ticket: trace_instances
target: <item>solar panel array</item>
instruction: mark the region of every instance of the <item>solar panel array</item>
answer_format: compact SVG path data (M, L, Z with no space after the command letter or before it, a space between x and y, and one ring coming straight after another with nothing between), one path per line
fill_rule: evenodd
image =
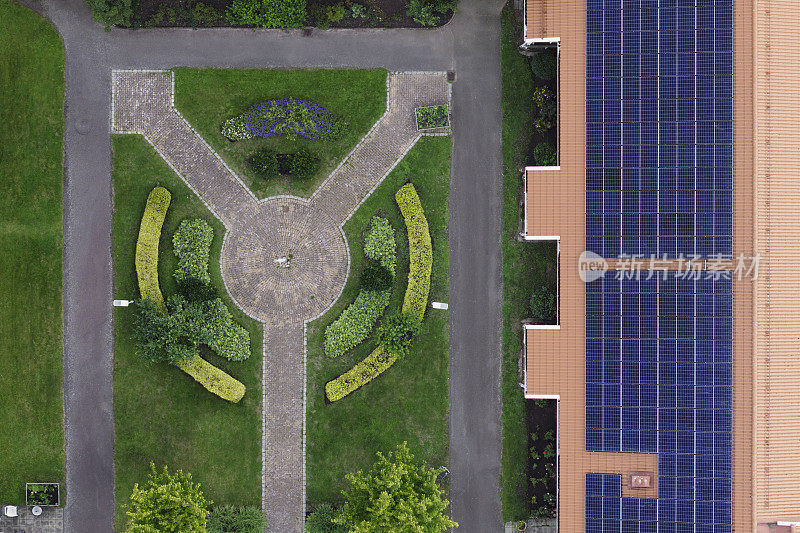
M730 272L718 273L718 278L688 279L675 272L665 275L661 272L648 279L616 279L616 273L608 273L586 286L586 451L658 453L658 493L657 508L659 532L685 531L712 532L731 531L732 374L732 284ZM591 520L598 519L607 524L606 512L599 516L587 506L587 531ZM642 528L627 531L650 531Z
M652 499L626 498L621 498L621 476L608 474L586 474L586 498L585 503L587 511L586 528L586 533L625 533L629 532L656 533L658 530L656 501Z
M586 187L586 248L604 257L617 257L622 254L728 256L732 254L732 95L733 89L732 0L587 0Z

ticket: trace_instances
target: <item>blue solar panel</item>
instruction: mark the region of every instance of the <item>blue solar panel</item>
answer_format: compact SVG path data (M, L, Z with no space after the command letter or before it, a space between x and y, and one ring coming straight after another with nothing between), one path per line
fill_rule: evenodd
M658 454L658 500L633 500L607 493L605 486L614 487L609 479L616 479L618 495L620 476L587 474L586 531L628 530L633 531L731 531L732 368L731 339L732 282L730 272L720 273L714 278L696 279L679 272L661 273L634 279L619 279L611 272L586 285L586 450ZM616 501L620 505L621 517L611 518ZM648 516L641 516L643 502L647 502Z
M732 6L730 0L719 0L710 5L698 2L678 3L668 0L593 0L587 3L587 39L586 164L587 208L586 221L587 249L609 258L623 254L729 256L732 252L731 230L732 148ZM620 192L640 193L637 202L618 202ZM701 207L700 202L710 192L714 201Z

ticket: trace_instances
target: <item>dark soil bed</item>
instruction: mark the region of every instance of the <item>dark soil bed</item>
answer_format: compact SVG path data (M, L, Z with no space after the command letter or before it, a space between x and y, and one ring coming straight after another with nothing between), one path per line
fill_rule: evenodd
M555 454L557 447L557 400L525 400L525 413L528 436L528 445L529 451L527 468L528 486L528 503L530 507L531 516L538 519L550 518L555 516L555 508L557 458Z
M339 28L362 28L379 27L383 28L422 27L406 14L407 0L307 0L307 26ZM190 12L192 7L199 0L139 0L135 12L132 22L133 27L164 26L192 27L199 25L192 22ZM232 0L200 0L205 4L215 8L220 14L220 19L211 26L229 26L224 17L225 10ZM347 9L344 16L339 22L331 22L327 19L326 8L338 4L342 5ZM173 10L176 16L170 21L165 16L159 23L154 23L153 17L162 5ZM353 17L351 10L352 4L359 4L367 8L367 15L363 17ZM452 14L442 15L436 27L446 24L452 18Z

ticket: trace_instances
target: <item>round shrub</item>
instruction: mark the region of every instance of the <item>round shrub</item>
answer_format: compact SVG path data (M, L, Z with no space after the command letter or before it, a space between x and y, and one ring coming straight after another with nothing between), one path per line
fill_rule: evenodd
M556 77L557 69L557 60L555 52L551 50L547 50L538 53L532 56L530 62L532 71L535 76L543 80L550 80Z
M530 310L533 319L542 324L552 325L556 323L557 308L556 296L552 290L547 287L538 287L532 294L530 301Z
M387 317L380 326L377 332L377 337L380 344L390 353L401 357L407 354L411 345L414 336L419 332L420 324L415 318L408 314L402 313Z
M539 166L557 166L557 157L555 148L550 142L542 142L535 146L533 153L535 163Z
M266 179L271 179L279 176L280 173L278 157L276 153L272 150L266 148L260 150L251 156L249 163L252 170L260 177Z
M322 504L314 512L310 514L306 520L305 529L305 533L347 533L348 527L331 522L339 514L330 504Z
M289 164L290 174L296 179L300 179L301 180L310 178L316 173L319 167L319 159L314 156L311 152L306 149L302 149L290 156Z
M252 506L244 506L222 505L212 509L207 521L207 533L262 533L266 527L267 523L263 513L259 508Z
M556 99L553 91L546 87L537 87L533 93L533 101L536 112L536 117L534 121L534 128L539 133L544 133L554 127L556 123L558 109Z
M361 287L363 290L376 291L384 291L390 289L393 283L393 275L388 269L379 263L370 263L363 272L360 279Z
M204 280L192 277L186 277L177 282L177 288L179 293L190 302L199 302L211 300L216 298L217 294L215 289L211 283Z

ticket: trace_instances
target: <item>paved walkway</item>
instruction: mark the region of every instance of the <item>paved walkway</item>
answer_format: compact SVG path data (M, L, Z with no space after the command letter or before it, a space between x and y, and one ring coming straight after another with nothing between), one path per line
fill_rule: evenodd
M271 531L283 533L302 532L305 513L305 323L319 316L336 301L346 281L350 258L341 227L345 221L419 138L414 116L415 106L449 104L449 87L444 73L392 73L387 81L387 111L309 200L283 196L258 201L173 107L173 85L171 71L114 71L112 78L112 127L114 132L143 134L169 164L203 200L227 228L221 255L221 272L228 290L241 309L264 324L264 477L263 496Z

